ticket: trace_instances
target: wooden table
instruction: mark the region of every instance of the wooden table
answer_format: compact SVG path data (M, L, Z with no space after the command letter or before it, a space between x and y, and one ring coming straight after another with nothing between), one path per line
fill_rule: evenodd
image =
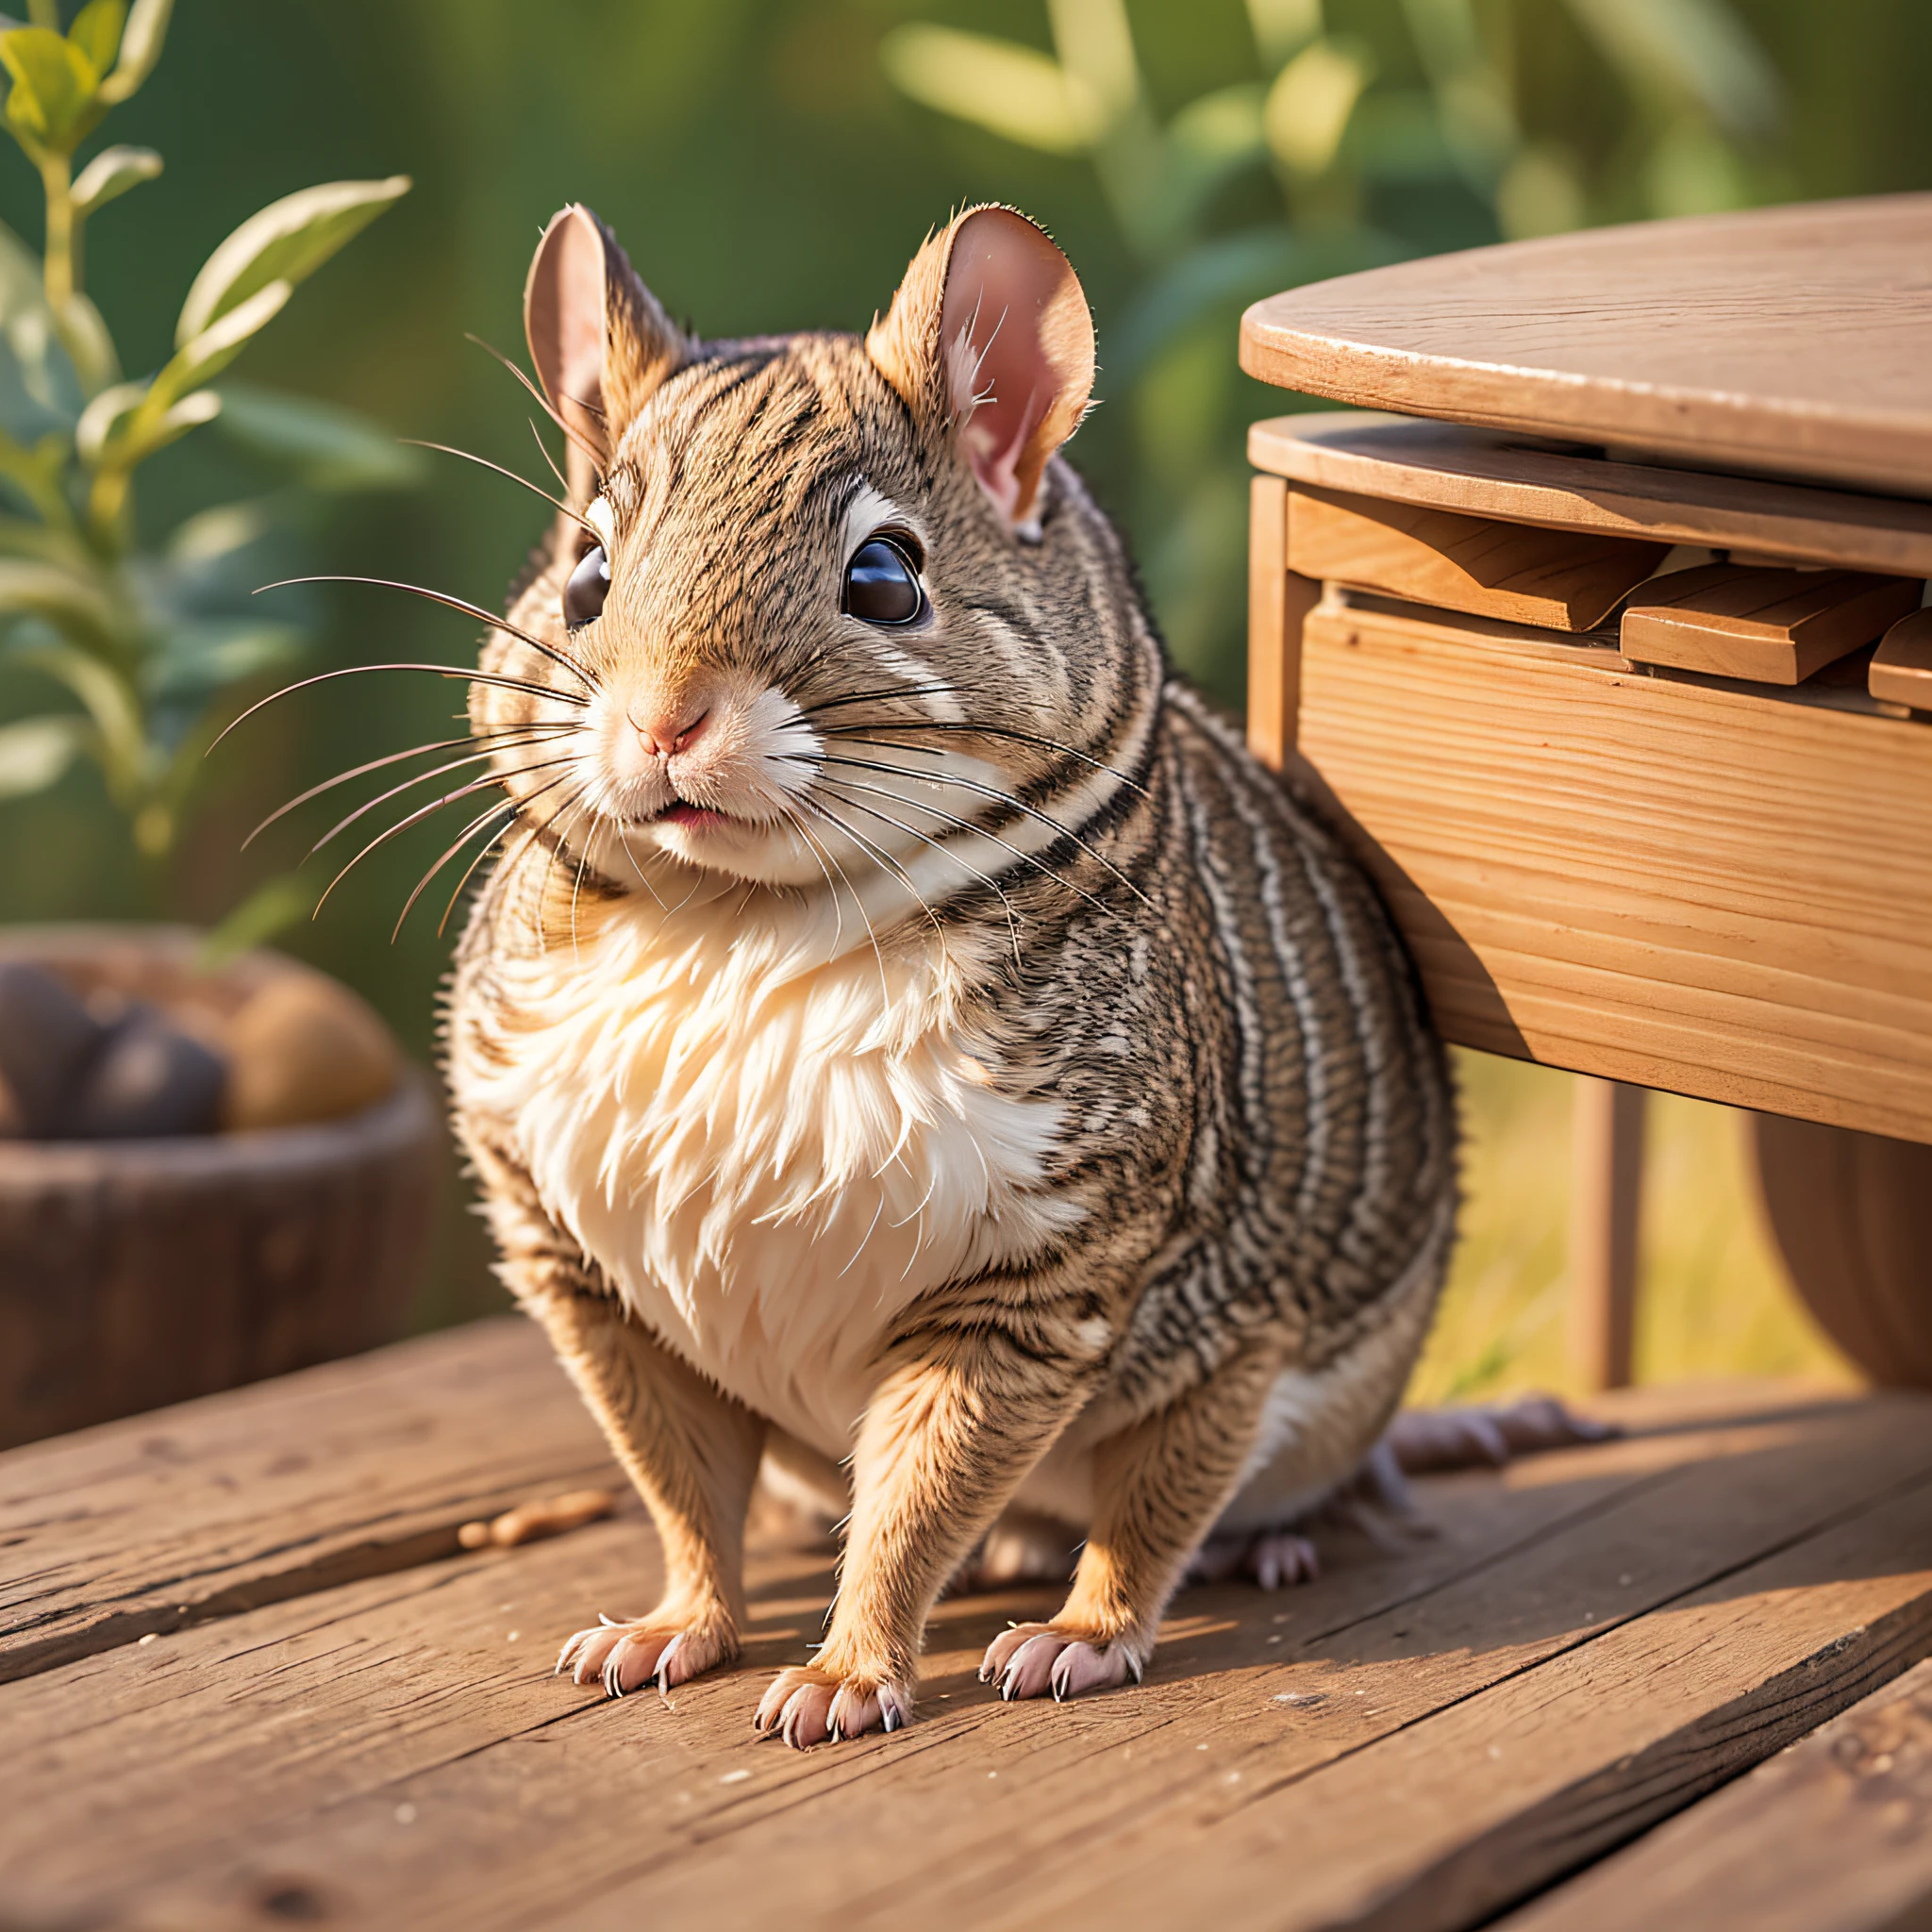
M1625 1085L1591 1091L1599 1161L1590 1267L1611 1335L1598 1351L1607 1381L1627 1373L1636 1091L1658 1087L1756 1110L1769 1205L1802 1292L1844 1348L1878 1379L1932 1387L1932 194L1607 229L1384 268L1271 297L1243 319L1242 365L1270 383L1382 412L1296 414L1254 426L1249 736L1258 753L1325 791L1382 883L1447 1038Z
M753 1638L744 1668L676 1691L608 1703L549 1675L558 1641L594 1609L631 1610L656 1590L654 1537L627 1496L614 1518L548 1542L467 1553L458 1525L521 1501L617 1477L577 1401L528 1326L505 1319L0 1456L0 1926L200 1932L295 1924L477 1931L525 1926L1418 1927L1623 1925L1877 1927L1932 1889L1932 1398L1829 1399L1761 1385L1608 1398L1627 1439L1420 1487L1440 1533L1393 1554L1335 1541L1320 1582L1280 1593L1220 1587L1178 1598L1145 1687L1066 1705L999 1705L972 1669L1002 1621L1051 1607L1036 1593L955 1599L936 1615L923 1716L906 1732L801 1755L753 1739L749 1719L768 1673L809 1644L831 1587L828 1551L768 1520L755 1545Z

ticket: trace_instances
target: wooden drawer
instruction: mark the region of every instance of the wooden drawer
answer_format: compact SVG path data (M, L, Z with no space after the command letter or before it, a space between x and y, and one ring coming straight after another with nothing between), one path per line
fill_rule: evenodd
M1287 569L1295 484L1265 475L1255 484L1250 741L1272 762L1303 761L1352 829L1417 958L1438 1024L1450 1041L1578 1071L1887 1135L1932 1142L1932 720L1867 696L1861 677L1787 690L1633 664L1619 653L1615 624L1595 634L1567 634L1309 580Z

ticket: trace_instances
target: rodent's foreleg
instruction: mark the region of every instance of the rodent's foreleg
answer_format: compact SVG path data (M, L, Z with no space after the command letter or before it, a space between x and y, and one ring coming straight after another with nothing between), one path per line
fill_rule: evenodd
M1182 1580L1190 1559L1233 1495L1256 1441L1266 1400L1280 1368L1274 1353L1257 1350L1229 1362L1201 1386L1094 1448L1094 1517L1066 1604L1051 1623L1021 1624L1002 1633L987 1652L979 1675L1009 1700L1052 1692L1058 1699L1140 1679L1167 1604Z
M926 1617L940 1590L1089 1393L1098 1352L1075 1343L1062 1352L1031 1329L1024 1344L998 1328L929 1330L894 1350L896 1361L871 1402L855 1447L853 1504L840 1584L826 1636L810 1664L780 1673L760 1704L755 1724L798 1746L899 1727L910 1717L918 1656Z
M765 1422L722 1393L658 1343L612 1298L556 1295L530 1304L653 1518L662 1549L666 1578L660 1602L645 1616L579 1631L565 1643L557 1666L581 1684L600 1679L608 1692L618 1696L655 1679L665 1690L738 1657L743 1622L742 1551L745 1521L763 1446Z
M489 1212L502 1250L504 1279L548 1333L553 1346L652 1516L661 1545L666 1577L660 1602L644 1618L599 1624L574 1635L564 1646L558 1665L580 1684L599 1680L615 1696L655 1679L666 1689L737 1657L744 1617L742 1569L744 1525L768 1425L662 1346L629 1315L598 1271L544 1212L527 1180L515 1167L483 1150L477 1163L489 1189Z

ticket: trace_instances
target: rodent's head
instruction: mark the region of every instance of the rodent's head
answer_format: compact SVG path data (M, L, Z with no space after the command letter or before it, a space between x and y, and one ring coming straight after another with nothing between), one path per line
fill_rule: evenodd
M549 687L553 699L479 684L472 705L479 730L569 719L572 728L537 748L507 739L499 762L525 817L622 890L683 866L788 887L888 867L953 892L963 874L1055 840L1035 822L1108 766L1138 763L1147 664L1159 661L1116 538L1057 454L1087 409L1095 364L1091 322L1074 271L1041 229L1010 209L967 210L918 251L890 308L864 338L826 332L704 343L672 325L601 221L580 207L557 215L540 243L526 285L526 333L544 392L571 440L571 509L509 614L525 640L495 634L485 667Z

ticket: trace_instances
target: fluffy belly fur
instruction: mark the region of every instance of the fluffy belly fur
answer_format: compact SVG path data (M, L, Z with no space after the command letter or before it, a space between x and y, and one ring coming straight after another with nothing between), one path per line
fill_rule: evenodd
M648 1328L727 1391L828 1457L844 1457L873 1390L876 1352L896 1313L929 1289L1019 1255L1079 1217L1042 1188L1060 1117L1053 1098L1023 1095L972 1027L950 959L838 949L810 924L742 926L725 898L667 919L654 905L611 907L579 940L499 967L493 1045L464 1080L466 1101L494 1117L554 1219L577 1241Z

